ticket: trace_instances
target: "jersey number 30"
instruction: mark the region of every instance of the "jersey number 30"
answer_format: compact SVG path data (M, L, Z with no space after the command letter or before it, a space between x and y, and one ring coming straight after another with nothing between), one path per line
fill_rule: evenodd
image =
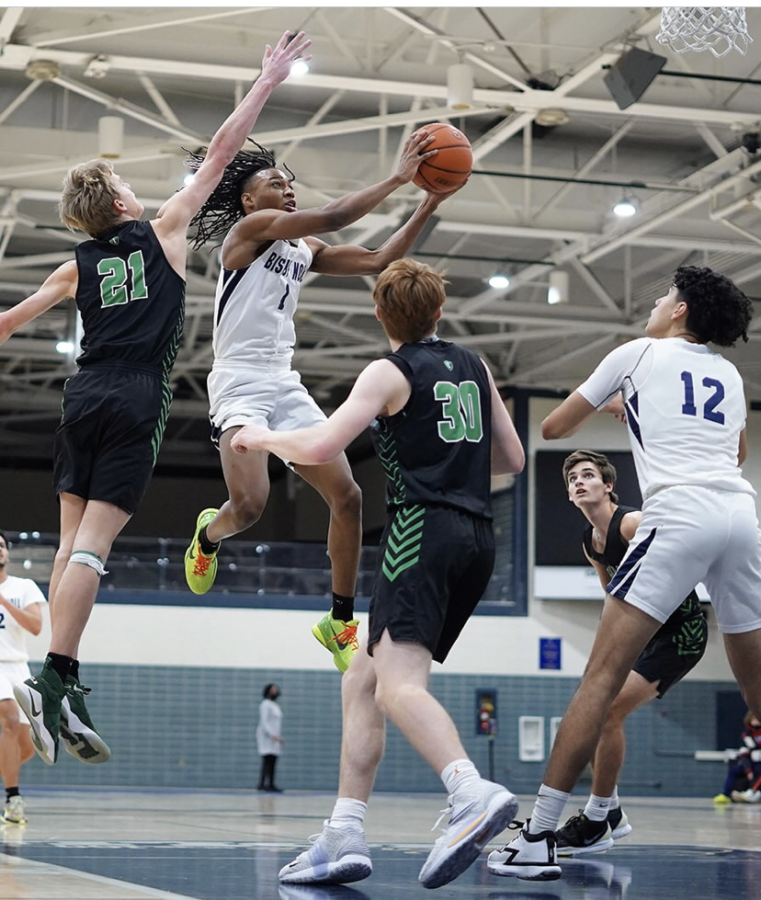
M103 307L126 304L134 300L147 299L148 293L145 281L144 262L142 251L137 251L131 253L126 262L120 257L109 258L101 260L98 264L98 274L103 276L100 285L100 293ZM131 275L131 284L128 284L128 275Z
M443 419L438 422L438 435L445 442L458 442L464 439L471 442L479 442L483 436L483 429L480 396L477 384L471 381L466 381L459 384L441 381L434 384L434 396L437 401L443 402Z
M703 405L703 419L724 425L725 421L724 413L717 410L718 405L725 398L725 388L721 382L713 378L706 377L702 378L702 386L714 392L706 399ZM690 416L697 416L698 410L695 404L695 393L693 376L691 372L683 371L680 375L684 385L685 397L682 407L682 414Z

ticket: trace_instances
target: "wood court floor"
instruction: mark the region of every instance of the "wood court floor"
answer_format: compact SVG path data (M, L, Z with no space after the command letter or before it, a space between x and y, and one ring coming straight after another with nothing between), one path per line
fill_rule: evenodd
M418 885L417 874L436 835L430 831L446 801L442 794L378 794L372 799L366 832L373 856L373 876L350 887L279 886L277 870L305 846L309 835L319 832L334 800L328 793L292 792L276 795L242 792L52 790L27 792L27 826L1 826L0 900L137 900L143 898L214 900L404 900L435 895ZM561 880L540 884L490 876L483 857L458 879L434 893L443 900L655 900L715 900L720 897L742 900L761 897L761 806L714 807L710 799L633 798L623 804L634 830L610 851L564 862ZM521 799L521 816L530 813L531 797Z

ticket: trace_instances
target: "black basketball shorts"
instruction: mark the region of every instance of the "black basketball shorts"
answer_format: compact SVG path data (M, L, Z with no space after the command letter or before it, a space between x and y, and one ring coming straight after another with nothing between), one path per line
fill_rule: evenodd
M158 454L172 399L171 389L158 370L118 364L103 364L86 366L67 381L64 390L61 422L55 434L54 465L54 482L56 493L67 492L86 499L108 502L131 514L135 511L147 487Z
M703 657L707 645L708 629L706 617L702 611L682 621L678 627L662 627L651 639L633 665L632 669L651 683L658 683L658 699L662 698L668 690L685 676Z
M486 589L494 566L494 539L491 521L450 508L413 505L394 510L386 525L381 542L370 609L368 651L372 655L373 646L387 629L393 641L408 641L420 644L430 650L435 661L443 662Z

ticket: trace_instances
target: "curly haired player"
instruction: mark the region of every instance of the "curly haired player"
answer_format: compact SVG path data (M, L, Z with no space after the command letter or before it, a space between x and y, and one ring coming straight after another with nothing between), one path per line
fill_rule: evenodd
M197 247L225 234L214 311L214 364L208 379L212 440L218 445L229 498L220 509L205 509L198 515L196 530L185 557L186 580L192 591L204 594L214 582L220 541L252 526L261 516L269 494L268 453L261 451L241 457L229 447L239 428L255 423L282 432L323 423L326 418L291 365L296 337L294 319L301 286L307 272L344 276L371 276L407 253L438 206L451 193L426 195L411 217L375 251L352 245L330 245L312 235L337 231L363 217L397 189L412 181L421 162L436 153L425 149L432 138L421 129L407 141L396 172L385 180L316 208L297 209L293 173L267 150L241 151L230 164L222 181L193 221ZM361 546L361 494L343 452L335 459L323 465L291 465L294 470L321 494L331 510L327 544L332 568L333 608L312 629L317 640L333 653L334 664L345 672L357 648L354 596Z

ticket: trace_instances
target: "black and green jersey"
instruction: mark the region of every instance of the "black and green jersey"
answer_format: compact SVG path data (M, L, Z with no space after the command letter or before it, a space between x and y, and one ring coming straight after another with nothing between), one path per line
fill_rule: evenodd
M411 395L404 409L391 417L380 417L372 424L373 443L387 475L387 500L389 507L408 507L419 504L444 506L464 511L480 517L491 518L490 489L491 459L491 394L487 373L481 360L469 350L448 342L435 338L405 345L386 357L400 369L411 384Z
M96 363L113 362L154 367L168 377L174 363L181 339L184 317L185 283L169 263L150 223L130 220L111 229L100 238L84 242L76 248L78 279L76 302L82 317L84 333L82 352L77 361L80 366Z

